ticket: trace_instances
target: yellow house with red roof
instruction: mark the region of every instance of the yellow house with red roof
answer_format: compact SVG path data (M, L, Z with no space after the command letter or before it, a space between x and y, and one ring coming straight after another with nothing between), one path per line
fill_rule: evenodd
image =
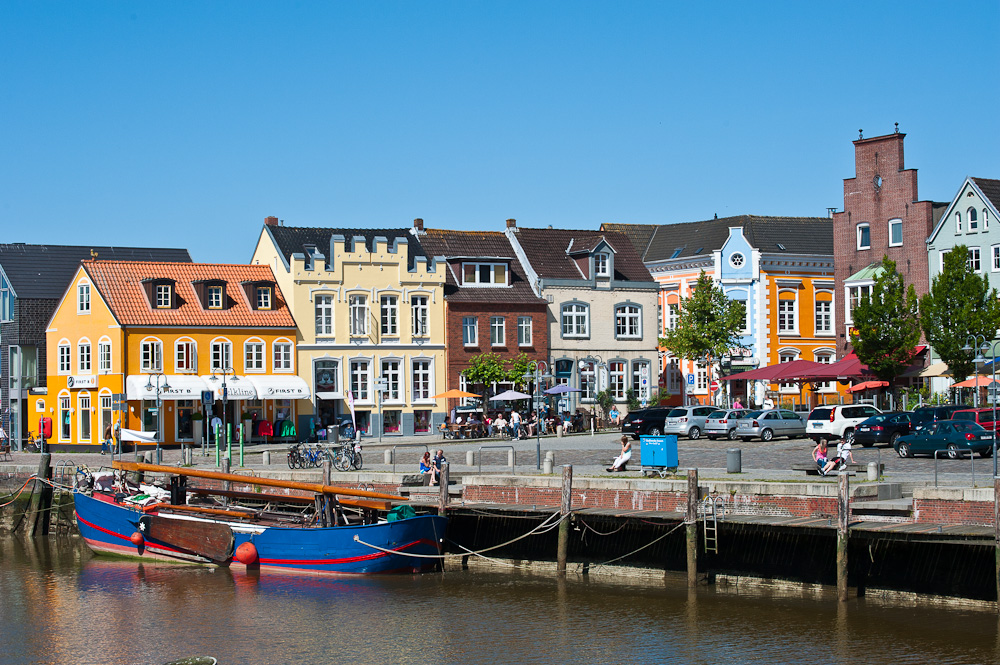
M296 400L310 398L308 386L296 375L296 326L271 270L267 265L243 265L83 260L49 322L45 337L49 355L47 395L34 403L35 416L52 418L51 446L57 449L100 445L109 426L155 433L162 444L198 444L199 420L235 428L248 419L252 430L243 433L258 440L268 436L295 436ZM124 395L126 407L123 419L114 409L114 395Z

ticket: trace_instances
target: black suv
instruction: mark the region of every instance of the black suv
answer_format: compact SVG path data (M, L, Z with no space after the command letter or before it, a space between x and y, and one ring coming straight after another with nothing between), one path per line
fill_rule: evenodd
M957 411L970 408L964 405L941 405L939 406L925 406L914 409L912 418L913 426L913 430L917 431L936 421L943 420L948 420L952 418L952 414Z
M629 412L622 424L622 433L631 435L637 441L641 435L659 435L663 433L665 420L672 407L655 407L632 412Z

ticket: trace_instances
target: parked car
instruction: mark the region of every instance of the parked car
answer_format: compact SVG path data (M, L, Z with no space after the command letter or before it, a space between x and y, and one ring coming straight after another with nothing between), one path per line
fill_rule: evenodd
M949 420L956 411L965 410L969 407L963 405L940 405L936 406L925 406L919 407L913 410L914 432L931 423L943 420Z
M946 450L948 458L955 459L960 457L962 451L969 450L983 457L992 456L993 434L974 422L966 420L941 420L926 425L915 433L898 438L894 446L899 457L911 457L917 454L925 454L934 455L935 451Z
M685 406L683 407L676 407L668 413L663 430L665 434L685 435L691 439L698 439L704 430L706 421L709 415L717 410L714 406Z
M659 435L663 433L665 421L668 413L672 411L672 407L653 407L646 409L629 412L625 418L621 427L623 434L631 435L633 439L638 440L641 435Z
M757 436L766 442L777 436L787 436L791 438L804 436L806 432L806 423L801 416L791 411L782 409L770 409L772 410L754 411L748 412L744 417L739 419L735 434L746 442Z
M853 443L854 430L857 425L872 416L883 412L872 405L857 404L855 405L829 405L815 408L808 416L807 425L807 434L816 442L822 439L835 439L842 438Z
M997 424L995 420L995 412L991 406L990 408L968 409L955 411L950 418L956 420L967 420L975 422L990 431L995 431Z
M864 447L870 447L876 444L888 444L893 447L897 438L912 433L912 412L888 412L872 416L858 424L855 428L854 437L854 442Z
M705 436L711 440L721 437L727 438L733 440L737 438L735 433L738 419L746 415L749 411L745 409L724 409L714 411L707 417L704 430Z

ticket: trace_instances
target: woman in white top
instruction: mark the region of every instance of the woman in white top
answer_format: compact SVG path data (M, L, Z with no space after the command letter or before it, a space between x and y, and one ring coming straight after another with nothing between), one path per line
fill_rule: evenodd
M622 446L621 453L613 462L612 467L608 468L607 471L612 472L626 471L626 465L631 457L631 441L628 436L624 435L621 438L621 444Z

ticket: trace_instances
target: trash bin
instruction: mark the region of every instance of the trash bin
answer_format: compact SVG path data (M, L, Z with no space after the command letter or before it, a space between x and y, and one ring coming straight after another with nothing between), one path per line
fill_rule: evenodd
M735 448L727 449L727 473L741 473L741 449Z

